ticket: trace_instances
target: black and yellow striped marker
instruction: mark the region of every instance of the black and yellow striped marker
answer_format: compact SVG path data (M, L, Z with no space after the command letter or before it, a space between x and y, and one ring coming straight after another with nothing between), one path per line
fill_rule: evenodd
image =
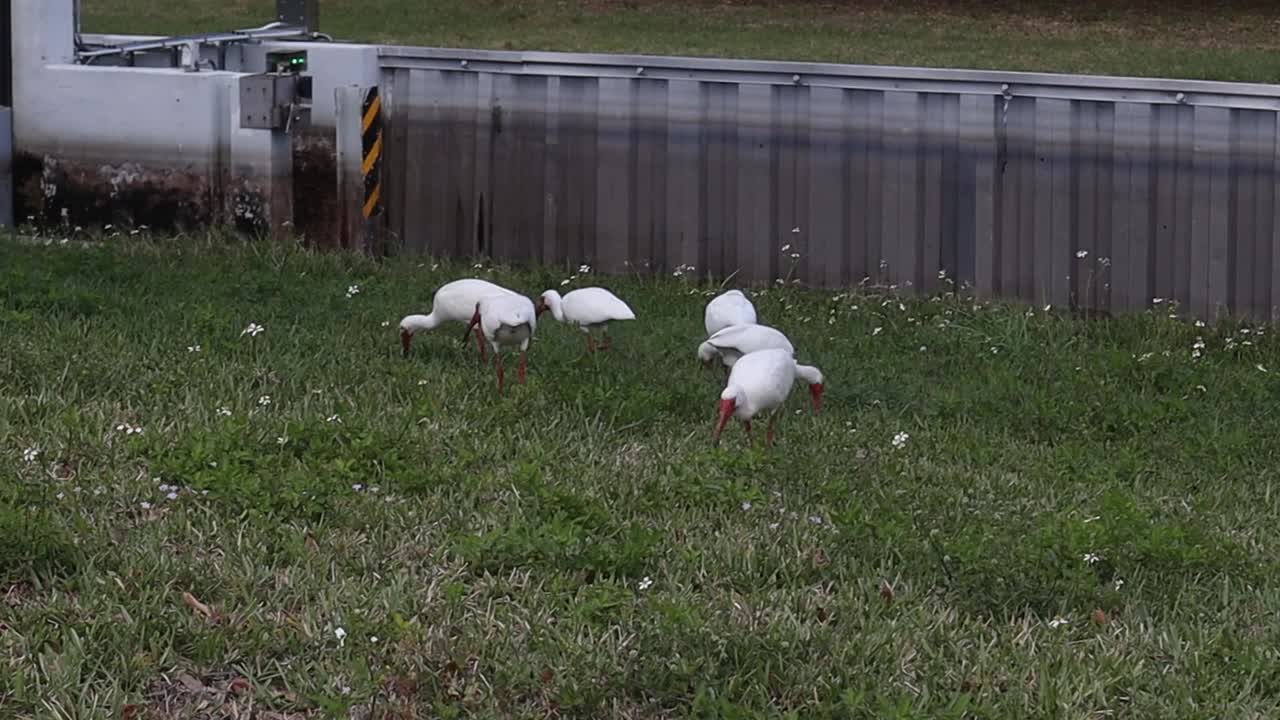
M381 190L381 160L383 148L383 126L380 99L377 86L368 89L362 103L362 170L364 186L363 218L369 219L380 210Z

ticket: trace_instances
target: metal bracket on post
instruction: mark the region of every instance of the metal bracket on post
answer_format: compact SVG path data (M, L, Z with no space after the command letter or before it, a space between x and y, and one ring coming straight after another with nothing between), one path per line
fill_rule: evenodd
M382 251L383 195L382 161L384 137L382 103L378 86L368 88L340 87L335 89L337 120L338 193L341 223L340 245L367 254L376 254Z
M319 0L276 0L276 16L278 21L290 25L304 28L308 34L319 32L318 11Z

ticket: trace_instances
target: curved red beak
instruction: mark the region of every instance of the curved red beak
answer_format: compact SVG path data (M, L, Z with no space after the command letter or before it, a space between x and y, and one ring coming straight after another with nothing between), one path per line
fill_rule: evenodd
M461 339L464 346L468 341L469 337L473 329L480 321L480 315L477 305L477 309L467 326Z
M815 415L820 413L822 407L823 401L824 385L821 383L816 383L809 386L813 405L813 410Z
M721 399L718 421L713 433L713 444L718 444L722 431L727 424L735 409L737 403L732 399Z
M400 340L401 338L403 356L407 357L410 354L412 338L412 333L407 330L402 328L400 331Z

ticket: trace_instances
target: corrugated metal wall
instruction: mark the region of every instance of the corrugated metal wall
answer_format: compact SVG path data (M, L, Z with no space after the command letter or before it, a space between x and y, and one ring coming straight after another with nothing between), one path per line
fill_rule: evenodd
M1258 85L783 63L383 48L384 88L389 103L389 222L404 252L594 265L607 272L635 268L666 272L690 264L701 274L761 283L788 276L831 288L868 281L927 291L940 287L940 272L987 295L1113 311L1140 310L1157 298L1172 300L1201 318L1224 312L1274 318L1280 307L1280 169L1278 158L1280 87Z

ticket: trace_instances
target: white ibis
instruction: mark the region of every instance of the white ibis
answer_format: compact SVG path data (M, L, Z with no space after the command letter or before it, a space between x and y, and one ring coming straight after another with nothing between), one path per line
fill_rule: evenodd
M537 308L538 313L549 310L557 321L579 326L587 335L588 352L593 352L596 348L592 332L598 329L603 332L603 341L598 348L602 350L608 350L611 344L607 328L609 322L635 319L635 315L628 305L608 290L597 287L587 287L570 291L562 297L557 290L548 290L543 293Z
M734 325L753 324L757 323L757 316L755 308L751 302L740 290L732 289L717 296L707 303L704 313L704 324L708 336L712 336L721 330Z
M476 304L485 297L491 295L517 295L512 291L483 279L469 278L449 282L438 288L433 298L431 313L427 315L411 314L401 320L399 327L404 356L409 354L413 337L417 332L431 330L446 322L469 323L474 313ZM481 361L485 361L485 345L480 329L476 329L476 335ZM468 339L464 335L463 343Z
M510 347L518 347L520 354L518 370L518 382L524 385L526 378L527 352L530 341L536 329L536 310L532 302L525 296L514 294L491 295L481 299L475 306L474 312L463 338L463 342L474 327L478 326L493 350L498 383L498 393L502 392L504 385L504 370L501 351Z
M768 349L780 349L794 355L794 348L788 338L781 332L769 326L756 324L738 324L723 328L701 343L698 349L698 358L705 366L709 366L718 355L725 368L726 377L739 358L748 353Z
M719 417L713 433L713 442L717 442L731 416L742 421L749 440L751 436L751 420L758 414L765 413L769 416L766 444L772 446L777 417L797 377L809 384L815 414L820 412L824 388L822 374L816 367L797 364L791 354L784 349L768 349L745 354L733 366L726 388L721 393Z

